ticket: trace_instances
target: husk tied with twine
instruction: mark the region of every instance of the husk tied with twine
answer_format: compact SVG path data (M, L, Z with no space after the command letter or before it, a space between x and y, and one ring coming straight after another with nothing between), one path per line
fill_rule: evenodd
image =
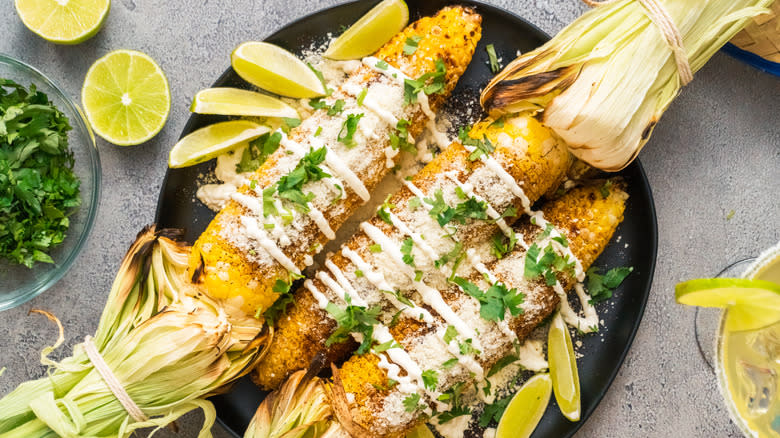
M132 400L149 420L134 421L87 357L84 344L75 345L72 356L56 363L46 356L63 341L61 325L59 342L42 352L42 363L50 367L49 376L24 383L0 400L0 438L87 437L126 437L139 428L164 427L189 411L200 408L204 411L206 420L199 438L211 437L210 428L215 418L214 406L205 398L224 390L226 386L249 371L260 358L266 335L262 322L227 305L204 296L186 279L189 247L177 242L175 233L150 227L142 231L126 255L113 285L93 342L103 359Z
M484 108L494 114L529 110L542 112L543 122L568 143L573 154L593 166L606 171L619 171L632 162L649 139L655 125L684 85L673 50L661 30L663 26L640 1L634 0L608 1L583 15L560 32L546 44L517 58L492 80L482 93L481 102ZM727 42L755 16L766 12L773 0L655 0L667 13L672 22L664 24L676 28L682 38L682 46L692 72L696 72Z

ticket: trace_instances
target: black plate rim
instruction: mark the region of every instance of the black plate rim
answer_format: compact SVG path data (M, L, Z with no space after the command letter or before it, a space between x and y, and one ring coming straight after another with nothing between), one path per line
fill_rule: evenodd
M609 374L607 380L607 384L594 397L595 403L582 414L580 421L572 424L572 428L563 437L569 438L575 435L589 419L601 403L621 369L632 346L644 316L654 277L657 260L658 242L658 227L656 210L651 188L641 161L637 158L633 164L637 166L637 171L641 179L646 183L641 186L642 195L648 199L647 212L651 219L652 227L649 244L651 252L647 281L638 307L637 317L633 322L625 347L619 356L617 364ZM475 0L451 0L447 3L472 6L482 9L490 10L499 15L507 16L514 20L522 22L526 26L539 38L546 41L551 38L548 34L516 13L502 8ZM353 0L320 9L288 23L261 40L266 41L274 39L285 29L299 25L317 15L339 8L345 8L359 4L364 4L365 0ZM216 421L231 437L242 438L232 427L226 423L217 412ZM178 138L182 138L194 130L194 126L197 122L193 113L188 119ZM218 86L226 81L232 73L232 67L228 67L211 85ZM162 182L158 199L163 198L171 173L169 168ZM155 222L159 224L163 209L163 204L158 202L155 214Z

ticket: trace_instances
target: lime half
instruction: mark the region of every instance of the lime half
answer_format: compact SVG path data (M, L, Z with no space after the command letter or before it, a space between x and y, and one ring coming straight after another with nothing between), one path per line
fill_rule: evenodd
M570 334L559 312L553 319L548 335L548 354L549 368L556 400L563 415L571 421L579 421L581 412L580 393L580 386L575 354Z
M106 55L95 62L88 70L82 90L82 103L88 119L96 133L109 142L118 145L125 146L141 144L155 136L164 126L170 110L170 93L167 79L159 65L146 54L131 50L117 50Z
M296 110L280 100L267 95L251 91L233 88L212 88L198 92L194 98L190 110L195 113L241 116L288 118L298 118L299 116Z
M537 374L531 378L522 386L509 403L499 422L495 438L527 438L532 434L542 417L547 407L552 391L552 380L549 374Z
M409 21L409 12L406 3L402 0L384 0L363 16L331 44L323 56L337 60L343 60L358 59L373 54L396 34L402 31Z
M229 151L234 150L270 131L269 127L245 120L237 120L213 124L195 131L184 137L174 146L169 155L169 167L174 168L188 167L211 159Z
M729 308L726 323L726 328L733 331L754 330L774 324L780 320L780 286L776 283L762 280L729 278L717 278L713 279L695 279L680 283L675 287L675 294L678 303L703 307Z
M326 91L323 84L313 70L291 53L275 45L263 42L246 42L237 47L232 54L231 59L233 69L246 81L258 87L279 95L296 98L311 98L325 95Z
M87 40L98 32L102 26L108 14L110 7L110 0L15 0L15 6L19 16L26 27L46 40L58 44L77 44Z

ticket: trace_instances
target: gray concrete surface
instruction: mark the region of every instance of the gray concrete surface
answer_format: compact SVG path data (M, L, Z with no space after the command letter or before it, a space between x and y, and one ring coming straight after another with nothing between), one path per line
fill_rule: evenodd
M780 81L718 53L667 112L641 157L651 182L658 211L660 245L655 281L641 328L626 362L603 402L578 435L582 437L739 437L716 390L716 382L696 350L693 334L693 309L674 305L673 286L679 280L716 274L722 267L780 241ZM167 154L187 119L190 100L194 93L210 84L228 65L230 51L241 41L261 38L293 19L334 4L338 0L246 0L216 1L115 0L105 28L93 39L77 47L55 46L31 34L19 21L9 0L0 5L0 50L36 66L62 85L71 96L78 96L85 73L93 61L114 48L140 49L158 60L170 79L173 100L171 116L163 132L147 144L133 148L121 148L99 141L103 170L103 191L99 216L88 245L69 274L48 292L19 308L0 313L0 366L8 369L0 379L0 396L22 382L45 374L38 362L39 350L57 337L54 328L41 317L26 315L32 307L53 310L66 326L67 344L60 354L95 329L110 284L125 249L140 228L153 220L159 188L165 172ZM527 18L552 34L585 10L578 0L488 0ZM159 432L158 437L195 437L202 418L197 412L180 420L181 433ZM216 425L213 436L223 438L229 435Z

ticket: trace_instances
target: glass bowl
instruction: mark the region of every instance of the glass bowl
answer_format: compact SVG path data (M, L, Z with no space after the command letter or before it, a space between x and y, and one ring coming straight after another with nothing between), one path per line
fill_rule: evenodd
M65 240L49 252L55 263L36 263L32 269L11 262L4 258L0 258L0 310L8 309L19 305L42 293L62 278L69 269L83 248L93 226L99 202L101 179L101 167L94 135L79 106L48 78L35 68L4 54L0 54L0 78L10 79L26 87L33 84L48 96L50 100L68 119L73 129L68 134L69 146L75 155L74 171L81 181L80 191L81 204L69 217L70 223Z

